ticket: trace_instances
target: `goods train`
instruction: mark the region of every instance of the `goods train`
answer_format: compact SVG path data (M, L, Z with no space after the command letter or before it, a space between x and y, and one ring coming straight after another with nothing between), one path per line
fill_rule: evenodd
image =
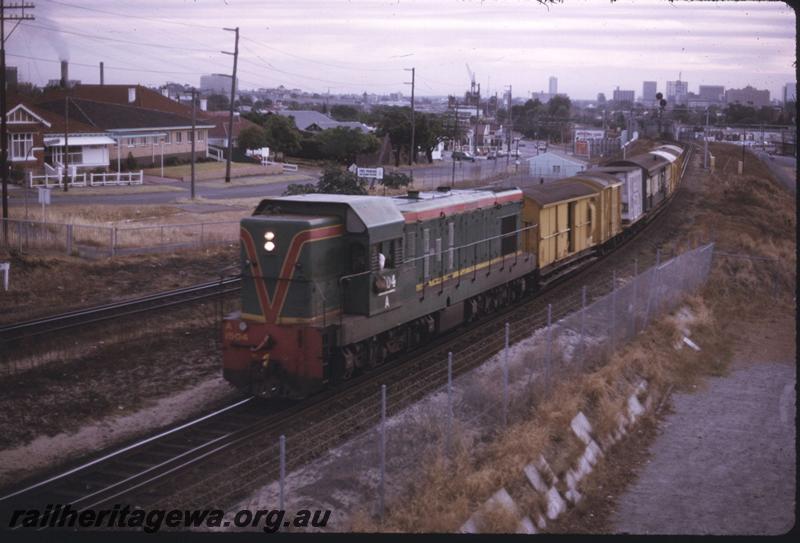
M464 323L478 319L537 291L542 285L610 249L646 221L678 188L686 151L676 145L664 145L647 152L547 184L508 188L461 190L442 188L432 192L409 191L405 196L391 197L312 194L264 199L251 216L241 220L241 310L228 315L223 322L223 372L226 379L240 389L257 395L302 398L378 365Z

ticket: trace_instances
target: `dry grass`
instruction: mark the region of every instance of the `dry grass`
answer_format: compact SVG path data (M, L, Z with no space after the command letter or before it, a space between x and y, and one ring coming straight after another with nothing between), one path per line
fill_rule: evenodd
M453 532L487 499L501 487L514 488L520 485L524 466L543 454L563 486L565 475L584 448L568 425L578 411L583 411L592 423L595 435L605 435L617 426L617 414L640 379L648 380L650 393L661 394L673 383L688 384L699 375L713 374L723 369L730 355L713 312L699 297L686 301L696 318L691 326L693 339L704 347L701 353L686 348L676 352L674 346L677 335L675 317L668 317L659 321L606 365L590 373L556 381L547 393L541 391L538 405L527 404L529 416L500 433L482 449L459 447L454 458L449 462L440 457L431 461L405 498L394 505L384 523L380 525L365 515L359 515L352 529L360 531ZM516 524L507 513L493 509L485 518L484 531L506 533L515 531ZM534 516L545 507L532 491L519 502L525 514ZM470 388L475 401L481 398L480 393Z

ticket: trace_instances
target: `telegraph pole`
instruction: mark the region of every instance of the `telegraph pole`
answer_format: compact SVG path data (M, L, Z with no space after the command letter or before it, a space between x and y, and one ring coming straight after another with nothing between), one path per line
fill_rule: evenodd
M508 167L510 159L511 143L513 131L512 110L512 86L508 84L508 95L507 118L507 123L508 127L507 136L507 162L506 167Z
M65 96L65 111L64 142L63 163L64 167L63 176L63 191L68 192L68 173L69 167L68 144L69 115L69 97Z
M709 110L707 106L706 111L706 118L704 134L704 170L708 170L708 140L709 118Z
M34 20L33 16L25 13L25 9L34 9L33 3L25 2L6 4L5 0L0 0L0 126L0 175L2 179L2 218L8 220L8 179L9 175L8 156L7 113L6 95L7 91L6 72L5 43L18 26L22 20ZM16 21L15 25L6 37L5 31L5 20ZM3 225L4 241L8 241L8 222L4 220ZM21 10L18 14L17 10Z
M232 77L229 115L228 128L228 138L225 182L230 184L230 173L232 153L234 104L236 87L238 53L239 33L239 27L234 28L224 28L224 30L235 32L235 48L233 53L222 51L223 54L233 55L234 59Z
M455 152L455 144L457 132L458 122L458 101L455 97L454 104L453 126L452 145L451 153L452 169L451 188L454 188L455 180L455 157L453 156Z
M405 71L411 71L412 75L412 79L411 83L405 82L411 85L411 150L409 158L409 166L416 162L415 133L415 99L414 101L415 93L415 68L413 67L409 69L405 69Z
M196 156L195 158L196 134L196 89L193 88L191 93L192 99L192 129L191 152L191 199L195 200L195 164Z

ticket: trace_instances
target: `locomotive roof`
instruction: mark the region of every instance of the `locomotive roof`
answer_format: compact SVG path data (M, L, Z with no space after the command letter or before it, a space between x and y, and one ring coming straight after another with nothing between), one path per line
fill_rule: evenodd
M596 195L599 191L598 189L587 185L579 181L575 178L565 178L543 185L534 185L524 188L523 192L526 197L530 198L542 206L556 202L573 200L574 199Z
M443 191L420 192L413 196L404 196L392 197L392 200L405 217L406 222L417 220L425 220L438 217L443 213L449 215L460 213L505 202L522 200L522 193L518 188L494 189L458 189Z
M330 194L313 193L308 194L278 197L262 200L255 213L257 214L269 204L280 204L284 212L292 213L292 206L295 212L306 213L310 210L316 213L337 215L344 216L347 232L352 233L366 233L369 237L371 243L402 237L404 218L389 197L373 196Z

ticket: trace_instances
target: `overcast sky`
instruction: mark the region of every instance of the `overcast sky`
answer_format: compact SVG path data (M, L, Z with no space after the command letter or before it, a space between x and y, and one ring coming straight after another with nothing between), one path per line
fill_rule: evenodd
M681 77L695 93L699 84L718 84L738 88L748 84L770 90L772 97L780 98L784 83L795 80L795 12L783 2L670 2L659 0L569 0L546 7L532 0L125 0L36 0L35 21L21 25L7 42L8 65L18 65L20 78L41 84L59 76L58 58L70 59L70 78L89 83L99 83L98 62L105 61L105 82L155 84L174 81L198 85L201 73L230 72L233 58L219 52L233 49L233 34L221 28L240 26L240 89L285 85L320 92L410 92L410 75L402 69L415 66L418 95L461 93L470 85L466 63L475 74L484 95L498 93L511 84L516 97L547 89L549 75L558 77L558 90L576 98L595 98L599 91L609 96L616 86L642 93L642 80L656 80L662 92L666 81Z

